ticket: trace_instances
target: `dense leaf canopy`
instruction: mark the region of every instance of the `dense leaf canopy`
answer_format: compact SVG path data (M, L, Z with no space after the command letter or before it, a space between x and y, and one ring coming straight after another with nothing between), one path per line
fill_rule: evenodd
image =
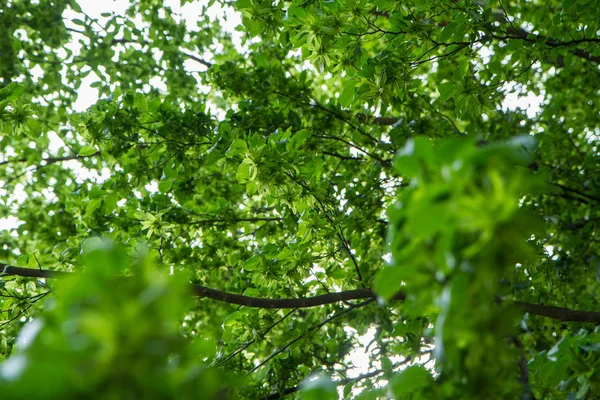
M156 0L135 1L121 11L89 16L75 0L0 0L0 225L0 295L0 386L3 398L277 398L524 399L595 398L600 395L600 155L600 3L595 0L407 0L185 1L171 8ZM78 92L91 83L102 98L84 112L77 111ZM219 7L240 24L236 27L212 16Z

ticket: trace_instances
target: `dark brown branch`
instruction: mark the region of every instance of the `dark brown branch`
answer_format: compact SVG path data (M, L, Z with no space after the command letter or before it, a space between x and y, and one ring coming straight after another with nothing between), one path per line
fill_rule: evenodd
M29 311L33 305L34 304L29 304L29 305L20 311L11 318L7 320L0 324L0 329L8 325L12 322L18 319Z
M419 98L423 100L434 113L439 115L447 121L451 126L454 130L454 131L460 135L464 135L464 134L458 127L455 122L451 118L434 107L426 97L421 95L418 95Z
M390 17L389 13L386 11L380 11L375 8L374 7L371 11L371 14L375 16L382 17L389 19Z
M206 61L192 54L182 51L182 54L188 58L201 64L207 67L207 68L211 68L212 67L212 63Z
M368 133L358 126L353 123L343 115L321 104L315 100L311 103L300 101L292 96L282 92L276 91L271 92L284 97L285 97L302 105L306 107L315 108L325 112L337 119L343 122L358 132L362 135L366 137L375 144L379 143L379 140Z
M306 308L352 300L375 299L376 297L372 290L367 288L331 293L312 297L300 298L279 299L257 298L225 292L218 290L195 284L193 287L193 291L196 296L209 298L231 304L235 304L249 307L262 308ZM404 300L404 294L398 294L397 299Z
M275 309L284 308L288 309L295 308L306 308L335 303L353 300L376 299L374 292L370 289L359 289L333 293L311 297L282 299L256 298L222 291L197 284L191 284L192 293L201 298L208 298L230 304L256 308L266 308ZM43 278L55 278L72 275L68 272L26 268L12 266L0 263L0 276L13 275L26 277ZM404 294L400 293L394 298L400 300L404 300Z
M376 294L369 288L358 289L333 293L311 297L282 299L278 298L258 298L230 293L196 284L191 284L192 290L195 295L202 298L207 298L231 304L257 308L305 308L353 300L377 299ZM523 312L543 316L565 322L591 322L600 323L600 311L587 311L573 310L568 308L536 304L509 300L504 300L508 303L513 305ZM39 278L56 278L73 274L68 272L26 268L12 266L0 263L0 277L10 275ZM399 292L391 299L401 301L405 299L405 293Z
M0 276L8 276L12 275L16 276L38 278L55 278L66 277L72 274L68 272L39 269L25 268L7 265L0 262Z
M80 155L74 155L59 157L51 157L40 160L41 162L45 162L44 166L51 164L60 162L65 161L80 159L84 158L93 157L101 154L99 150L97 152L86 156ZM29 161L27 158L20 158L18 159L11 159L0 162L0 166L12 163L21 163Z
M365 160L362 158L341 155L339 154L326 151L322 151L323 154L326 155L338 158L342 160L349 160L361 162Z
M514 306L523 311L531 314L543 316L565 322L589 322L600 323L600 312L594 311L587 311L573 310L568 308L551 306L514 301L510 301Z
M377 125L384 126L392 125L396 124L399 120L399 118L391 117L377 117L373 119L373 123Z
M366 122L381 126L387 126L396 124L400 119L395 117L376 117L364 113L360 113L355 115L355 116L359 122Z
M364 136L368 137L374 144L378 143L377 139L366 132L358 126L353 124L352 122L347 119L342 115L326 107L315 101L312 106L324 111L333 116L339 120L347 124L354 129Z
M90 155L84 156L77 155L62 157L57 157L44 159L40 160L45 164L35 164L34 168L30 169L26 169L22 172L10 178L5 182L4 187L8 186L9 184L25 175L29 172L35 172L41 170L41 169L58 162L79 159L96 156L102 153L98 151L95 153ZM28 161L25 159L19 159L15 160L8 160L4 162L0 163L0 165L5 164L12 162L23 162Z

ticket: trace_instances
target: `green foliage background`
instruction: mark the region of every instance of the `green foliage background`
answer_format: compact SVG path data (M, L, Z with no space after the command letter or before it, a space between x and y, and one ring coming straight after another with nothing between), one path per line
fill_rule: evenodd
M96 19L85 14L75 0L0 1L0 218L15 218L19 227L0 231L0 340L2 392L33 398L334 398L452 399L457 398L590 399L600 396L600 339L598 311L600 194L600 4L596 1L346 0L318 1L212 0L188 9L198 13L198 25L191 27L172 9L155 0L132 2L124 14L109 12ZM298 299L371 287L379 298L342 301L306 308L259 308L190 297L189 283L235 294L272 299ZM205 12L213 3L241 13L242 50L234 45L231 34ZM72 109L83 80L91 75L102 99L83 113ZM356 377L348 354L361 347L357 339L369 330L376 332L367 349L368 372ZM60 282L8 274L9 266L73 272ZM542 98L538 112L505 106L513 96L532 94Z

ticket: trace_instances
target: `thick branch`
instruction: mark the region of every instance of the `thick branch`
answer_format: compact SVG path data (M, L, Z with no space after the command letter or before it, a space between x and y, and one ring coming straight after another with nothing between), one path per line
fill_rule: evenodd
M587 311L573 310L568 308L551 306L514 301L510 301L514 306L523 311L531 314L543 316L565 322L589 322L600 323L600 312L592 311Z
M377 299L376 294L369 288L358 289L302 298L290 298L286 299L276 298L259 298L231 293L196 284L191 284L192 292L199 297L208 298L226 303L255 308L305 308L354 300ZM535 304L517 301L505 300L520 310L531 314L543 316L565 322L591 322L600 323L600 311L587 311L573 310L568 308ZM17 267L0 263L0 276L13 275L25 277L46 278L56 278L72 274L68 272ZM392 299L401 301L405 299L405 293L399 292Z
M284 308L288 309L293 308L306 308L335 303L356 300L374 299L377 297L371 289L359 289L333 293L311 297L301 298L275 299L251 297L227 292L197 284L191 284L191 289L194 294L201 298L208 298L227 303L256 308L268 308L275 309ZM26 277L43 278L55 278L72 275L68 272L26 268L12 266L0 263L0 276L13 275ZM404 294L400 293L394 297L398 300L404 300Z
M222 291L195 284L193 284L193 291L197 296L209 298L227 303L257 308L306 308L335 303L353 300L372 299L376 297L372 290L367 288L326 294L312 297L280 299L258 298L235 294ZM404 295L398 293L397 299L404 300Z

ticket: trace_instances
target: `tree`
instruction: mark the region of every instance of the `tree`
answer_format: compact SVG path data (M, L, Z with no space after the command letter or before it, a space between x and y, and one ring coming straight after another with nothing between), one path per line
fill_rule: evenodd
M391 1L337 0L325 2L245 0L208 2L242 14L241 47L234 45L231 32L206 14L209 6L182 1L181 13L197 13L197 26L190 27L176 11L158 1L132 2L123 14L108 12L97 18L87 15L74 0L1 1L0 24L0 218L10 218L19 226L1 231L0 326L3 398L125 397L130 398L337 398L517 398L530 399L595 398L600 392L599 270L600 174L598 143L600 132L600 5L594 1L475 1L465 0ZM74 112L77 91L87 76L103 98L84 112ZM357 376L348 354L361 347L358 338L368 333L373 337L366 347L368 370ZM509 104L515 97L540 96L539 110Z

